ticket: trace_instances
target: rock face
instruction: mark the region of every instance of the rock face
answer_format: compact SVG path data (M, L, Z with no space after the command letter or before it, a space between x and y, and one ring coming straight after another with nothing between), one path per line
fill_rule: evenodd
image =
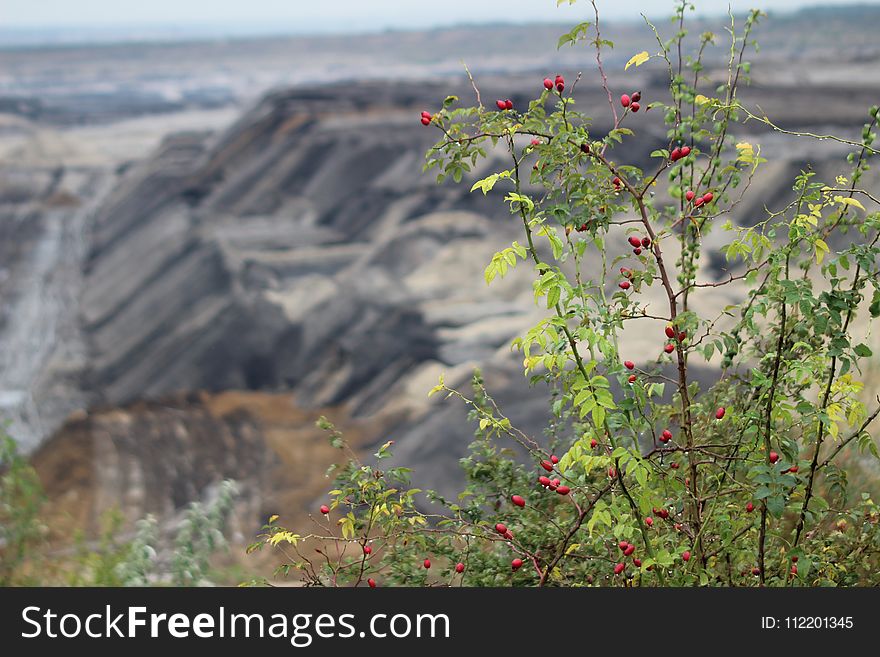
M153 156L119 171L62 171L62 178L87 204L70 208L50 172L9 181L2 247L15 238L21 246L8 255L11 306L5 307L3 397L18 412L32 449L74 408L102 409L70 421L34 456L55 497L74 496L90 524L113 499L129 514L174 512L219 477L236 477L250 490L247 533L282 501L300 507L310 504L327 481L311 477L334 455L308 449L314 418L326 408L337 408L364 448L394 437L399 461L414 468L417 484L450 493L459 483L458 461L472 435L462 405L425 398L441 372L452 386L465 387L475 365L483 367L487 386L515 424L540 439L548 407L542 392L529 389L509 342L547 312L534 306L531 268L525 263L487 288L482 271L494 252L523 236L498 195L469 194L469 184L436 186L433 175L422 173L424 153L438 134L418 124L418 112L451 93L470 98L469 86L372 83L274 92L223 133L188 132L169 136ZM755 185L782 204L803 157L824 159L832 150L800 154L767 170ZM653 113L642 118L640 146L617 156L647 167L651 150L664 146L665 130ZM534 93L533 80L484 85L484 98L511 97L519 105ZM656 343L637 332L623 335L632 360L656 358ZM300 419L286 422L281 443L265 415L281 393L285 411ZM584 86L577 107L603 117L604 92ZM225 391L253 391L238 400L236 413L217 410ZM711 296L706 307L720 310L739 294L733 286ZM308 471L289 467L277 477L277 465L289 465L304 454L315 455ZM740 206L734 219L746 223L761 215L762 208ZM506 166L500 151L472 175ZM716 277L723 262L704 256L705 275ZM42 409L38 422L21 410L28 407L16 394ZM32 334L50 318L52 335ZM644 97L660 93L645 77ZM769 94L766 105L783 104L784 96Z
M502 397L524 401L529 391L507 346L512 338L541 315L532 302L527 266L487 290L481 272L494 250L518 237L519 229L502 208L463 186L436 186L432 175L422 174L423 153L437 136L412 119L424 105L390 84L307 92L300 90L273 93L222 135L182 134L168 138L155 156L127 171L93 218L80 311L90 355L83 385L97 405L116 406L193 390L218 391L236 389L296 392L297 403L309 409L343 405L354 418L380 418L381 426L403 438L404 452L437 484L450 484L472 429L457 416L439 433L445 414L425 425L424 416L432 412L425 395L442 371L465 383L475 365L485 362L499 378ZM534 431L541 430L541 399L520 406L521 419ZM447 88L422 89L426 99L440 97Z
M236 479L241 493L233 523L242 540L251 540L257 527L271 514L283 514L288 522L301 522L318 491L327 484L324 473L328 465L339 459L340 452L332 448L323 432L314 427L319 412L299 410L290 394L231 392L217 394L191 393L73 415L57 433L31 456L52 503L44 510L55 539L68 542L75 529L97 534L106 513L116 510L132 522L149 514L164 520L173 518L192 501L203 499L216 484L225 479ZM356 450L378 429L369 422L352 420L340 409L321 409L342 430Z

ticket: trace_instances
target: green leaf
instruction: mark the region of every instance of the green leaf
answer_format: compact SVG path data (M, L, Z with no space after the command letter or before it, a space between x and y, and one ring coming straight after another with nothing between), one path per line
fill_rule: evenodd
M871 303L869 307L869 312L872 318L877 318L880 314L880 289L874 291Z
M781 496L774 496L767 499L767 508L771 515L777 519L782 517L785 507L785 499Z
M860 357L866 358L872 356L872 351L867 345L863 344L858 344L854 349L856 355Z

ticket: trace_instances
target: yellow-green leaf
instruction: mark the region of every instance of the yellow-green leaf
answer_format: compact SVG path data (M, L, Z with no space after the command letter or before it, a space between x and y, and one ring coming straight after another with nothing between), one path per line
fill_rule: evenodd
M650 59L650 55L647 51L643 51L638 53L631 58L630 59L625 66L625 70L628 70L632 65L639 66Z
M754 148L749 142L741 142L736 144L738 155L737 159L742 162L751 163L754 159Z
M821 239L816 239L815 244L815 256L817 264L821 264L824 259L825 255L830 252L828 245Z
M834 196L834 202L839 204L843 204L856 207L865 212L864 206L857 200L853 198L840 196Z

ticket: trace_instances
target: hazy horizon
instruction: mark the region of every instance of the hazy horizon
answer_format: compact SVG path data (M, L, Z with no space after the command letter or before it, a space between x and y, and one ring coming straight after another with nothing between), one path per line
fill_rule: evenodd
M571 22L591 18L592 9L586 0L556 7L556 0L484 0L476 4L468 0L446 0L441 14L431 5L390 0L376 0L366 3L355 0L338 0L332 4L303 6L283 0L263 0L256 11L254 5L236 0L190 0L185 3L168 0L157 0L148 4L119 3L112 0L44 0L38 3L14 3L4 0L0 5L0 45L14 46L24 43L110 41L117 40L179 38L213 38L281 35L327 35L443 28L467 25ZM724 14L730 8L736 13L756 6L767 11L786 12L829 6L877 6L880 2L775 0L695 0L696 15L708 16ZM637 19L645 4L638 0L599 1L599 10L606 20ZM653 17L669 16L675 3L671 1L652 5L646 12Z

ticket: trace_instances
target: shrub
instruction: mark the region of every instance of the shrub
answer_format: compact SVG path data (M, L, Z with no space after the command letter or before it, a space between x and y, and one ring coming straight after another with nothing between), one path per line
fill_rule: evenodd
M516 267L533 267L535 301L547 307L547 316L514 342L531 383L554 391L547 435L531 437L512 424L475 374L472 395L450 387L442 380L433 390L466 405L478 429L469 454L462 462L468 485L454 501L411 488L406 468L381 469L392 443L382 445L369 465L353 454L336 472L328 513L314 514L315 530L294 534L272 517L252 549L271 544L287 555L279 573L298 572L308 585L774 585L877 585L880 568L880 515L870 496L847 493L847 474L837 456L851 446L878 455L867 428L879 413L862 403L861 364L873 354L853 333L857 314L880 315L877 263L880 213L864 209L878 198L860 185L875 150L878 107L869 108L860 142L825 136L850 147L849 170L826 182L807 168L792 182L792 202L743 227L729 219L765 163L758 145L733 140L730 130L740 121L757 121L794 139L814 136L784 129L739 102L737 90L750 79L746 53L761 12L754 11L731 25L727 79L715 88L704 75L704 57L717 38L705 32L692 44L684 23L689 4L682 1L674 17L675 33L665 42L655 27L657 54L635 54L627 69L657 59L668 72L669 97L644 99L636 91L617 96L609 88L601 59L608 43L596 20L578 25L560 39L560 46L592 44L614 127L597 135L590 117L578 111L563 75L535 81L535 98L522 108L502 98L486 107L475 82L477 105L463 108L450 96L435 113L422 113L422 124L440 130L441 138L428 153L426 167L459 183L479 160L504 151L510 165L474 183L472 191L502 194L524 237L496 253L484 272L487 284ZM639 140L639 124L648 110L665 118L668 145L651 153L653 164L645 171L613 156L616 149ZM637 364L622 346L622 331L632 325L656 338L657 358ZM712 281L699 266L708 234L721 234L725 275ZM743 298L714 316L700 313L700 300L727 286L739 286ZM717 382L701 387L688 368L697 360L718 369ZM334 445L346 450L342 437L324 420ZM648 303L646 291L659 289L664 304ZM509 446L518 444L528 456L519 459Z

